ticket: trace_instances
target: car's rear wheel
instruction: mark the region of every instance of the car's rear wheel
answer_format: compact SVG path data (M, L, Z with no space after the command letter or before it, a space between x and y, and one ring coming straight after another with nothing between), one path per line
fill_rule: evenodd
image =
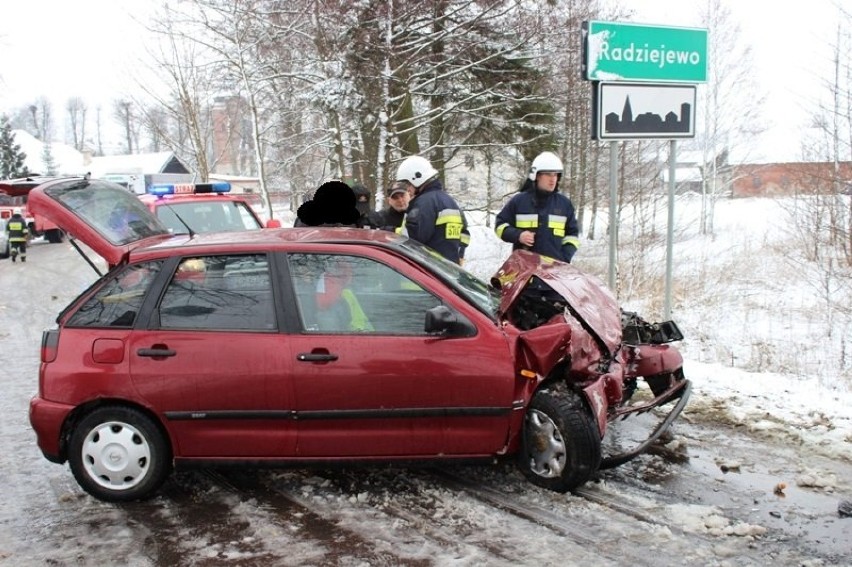
M171 460L169 446L163 434L155 422L139 410L123 407L103 407L95 410L84 417L76 426L71 436L69 448L69 465L77 481L86 492L101 500L115 502L138 500L150 497L159 487L171 472Z
M598 428L591 412L578 395L572 392L561 392L541 391L534 396L526 413L518 464L525 476L536 485L559 492L565 492L578 487L587 482L598 469L601 458L601 441Z
M59 243L63 242L64 237L64 233L59 229L49 229L45 231L45 237L49 243Z

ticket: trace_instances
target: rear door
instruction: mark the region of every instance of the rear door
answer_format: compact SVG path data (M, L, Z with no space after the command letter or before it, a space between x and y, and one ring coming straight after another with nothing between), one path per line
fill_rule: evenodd
M506 445L514 384L514 371L505 337L493 322L448 292L438 281L381 251L367 250L361 257L330 250L326 252L290 253L288 263L299 315L298 330L288 340L295 365L293 379L299 457L312 458L336 456L367 457L425 457L494 454ZM426 310L440 304L447 305L456 315L469 321L476 330L466 336L444 337L428 336L424 331Z
M106 181L77 178L48 181L31 190L28 197L27 205L29 214L44 216L68 234L81 241L111 265L117 265L124 255L135 247L169 238L170 232L145 206L136 196L120 186Z
M238 255L213 255L182 258L159 299L144 330L136 329L129 343L130 368L133 382L141 397L162 415L173 435L176 456L198 458L264 458L285 457L294 454L295 438L292 419L293 397L289 378L293 368L285 336L279 333L272 284L272 265L266 254L242 254Z

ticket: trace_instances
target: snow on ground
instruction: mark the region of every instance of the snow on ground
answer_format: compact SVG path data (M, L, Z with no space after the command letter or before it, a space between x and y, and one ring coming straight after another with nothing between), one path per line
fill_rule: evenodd
M701 234L699 227L701 197L689 194L677 198L675 205L673 280L673 318L683 330L686 339L677 345L686 358L685 371L695 386L688 410L724 405L729 419L765 435L782 436L795 443L806 443L828 456L841 457L852 463L852 353L852 346L843 341L852 334L852 319L837 316L829 326L826 308L815 284L804 279L805 268L794 264L790 248L802 245L793 232L790 201L760 198L721 200L716 204L712 234ZM667 211L665 198L661 198L651 212L625 208L619 225L619 298L623 305L653 321L662 319ZM471 244L466 254L465 268L487 281L511 251L511 246L499 240L481 214L467 214L471 229ZM573 264L608 281L607 209L598 212L595 241L586 239L586 230ZM634 242L637 225L645 221L656 225L657 240ZM632 275L658 281L644 286L654 293L640 296L628 280ZM279 215L287 227L292 224L293 214L283 210ZM625 269L623 265L636 264L639 269Z

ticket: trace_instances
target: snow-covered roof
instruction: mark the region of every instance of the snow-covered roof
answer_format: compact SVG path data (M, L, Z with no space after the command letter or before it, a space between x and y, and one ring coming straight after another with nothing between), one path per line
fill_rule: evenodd
M676 166L675 171L675 182L702 182L702 175L700 167L692 167ZM662 170L661 177L664 182L667 182L669 178L669 171L667 168Z
M73 147L57 142L50 142L50 150L56 169L56 174L63 175L84 175L88 170L84 164L85 160L84 155ZM15 141L26 155L25 164L31 173L48 174L47 168L43 160L44 143L24 130L12 130Z
M171 172L172 173L181 173L186 172L186 168L178 161L183 171L175 171L170 168L174 166L176 158L172 151L124 155L100 156L92 158L89 170L95 178L111 174L150 174Z

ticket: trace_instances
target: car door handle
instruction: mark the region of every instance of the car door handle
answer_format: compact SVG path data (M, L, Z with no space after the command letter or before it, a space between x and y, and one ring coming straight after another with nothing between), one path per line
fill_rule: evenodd
M338 355L329 353L301 353L297 355L297 360L302 361L319 362L323 362L334 361L338 360Z
M171 357L176 355L176 351L171 349L163 348L141 348L137 350L137 356L148 357Z

